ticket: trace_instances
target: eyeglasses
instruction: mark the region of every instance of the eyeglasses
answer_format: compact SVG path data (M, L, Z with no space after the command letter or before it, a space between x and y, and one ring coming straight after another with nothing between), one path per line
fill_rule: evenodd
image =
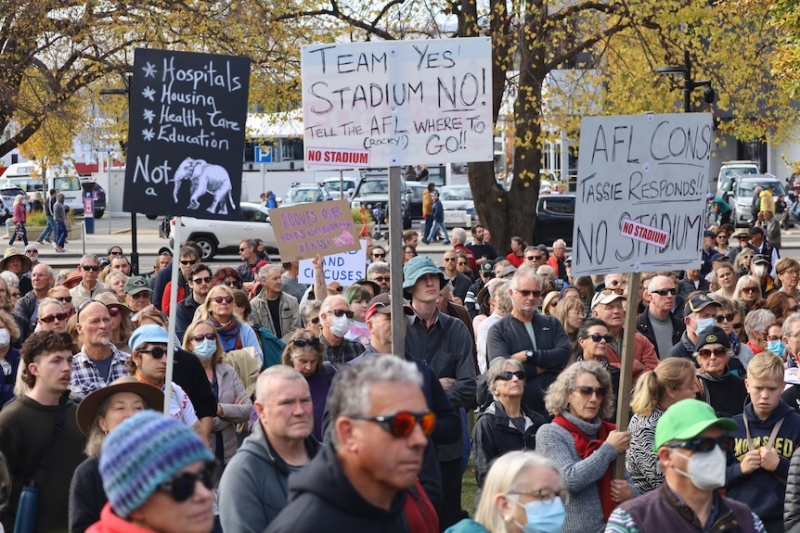
M730 314L721 314L716 316L716 321L721 324L722 323L726 321L728 322L732 322L736 314L732 313L728 313Z
M666 445L670 448L675 449L679 448L702 453L712 451L717 445L724 451L728 451L732 449L734 438L727 436L722 436L717 438L705 437L699 437L685 441Z
M342 293L344 289L344 288L340 286L335 289L336 294L337 293Z
M800 304L798 304L796 305L788 308L789 311L796 312L800 310Z
M743 327L743 323L741 322L735 322L737 323L733 323L733 325L732 325L734 329L738 329Z
M566 491L555 491L548 489L537 489L539 490L507 492L510 495L521 495L530 497L541 502L546 505L552 504L556 498L560 498L562 502L566 503L569 498L569 493Z
M199 261L196 259L194 260L180 260L180 264L184 266L193 265L197 263Z
M516 289L514 290L524 298L534 297L535 298L540 298L542 294L542 290L522 290Z
M599 387L595 388L590 386L580 386L573 389L573 390L578 392L585 397L590 398L593 394L602 399L606 396L607 391L605 387Z
M149 354L155 359L161 359L167 353L165 348L159 347L157 346L150 349L138 349L136 350L138 354Z
M497 377L498 380L506 381L510 381L515 375L520 381L525 380L525 372L520 370L515 372L507 371L501 372Z
M759 288L750 286L751 287L744 287L740 290L743 292L753 293L759 290Z
M698 350L698 355L701 357L710 357L712 354L717 357L720 357L727 354L727 350L724 346L720 346L713 349L702 349Z
M378 282L388 282L390 281L390 277L388 276L377 276L373 278L373 281Z
M122 307L119 305L106 305L107 308L111 317L115 317L119 315L121 313Z
M195 342L201 342L205 339L210 340L215 340L216 338L216 334L214 333L209 333L205 334L195 335L192 337Z
M215 462L207 462L203 469L199 472L195 473L180 473L170 478L158 486L158 490L168 493L176 502L180 503L188 500L194 495L196 484L199 480L207 489L213 489L216 481L216 474L217 468Z
M85 271L99 272L100 268L102 268L98 265L80 265L80 268Z
M193 279L192 282L196 284L207 284L211 282L212 278L211 276L207 276L207 277Z
M233 297L229 296L217 296L212 300L218 304L222 303L231 304L233 301Z
M459 262L458 261L457 266L461 266L466 267L467 265L467 263L465 262Z
M315 325L319 324L321 319L320 318L318 315L317 317L310 319L310 323Z
M669 295L673 295L673 297L676 293L676 289L674 288L670 288L668 289L660 289L652 291L651 290L651 294L657 294L663 297Z
M767 336L767 341L780 341L782 337L778 336Z
M384 254L373 253L373 257L376 258L385 258L386 256L385 252Z
M224 280L223 282L222 280L222 285L224 285L228 287L236 287L236 288L240 287L239 283L235 281L228 280Z
M337 317L347 316L348 319L352 319L354 315L354 312L350 310L336 309L335 309L331 312Z
M593 342L598 343L604 340L605 342L610 343L614 342L614 338L611 334L602 335L598 333L594 333L590 335L588 335L583 339L591 339Z
M246 247L244 248L239 248L239 251L240 253L246 251L250 249Z
M298 347L303 348L307 346L314 347L319 346L321 343L318 337L312 337L310 338L296 338L291 341L294 345Z
M456 258L449 258L445 257L443 260L446 262L451 262L456 261Z
M64 296L60 297L55 297L53 298L63 303L69 303L72 301L72 297L70 296Z
M526 256L526 259L530 261L537 260L537 261L541 259L542 256L540 255L533 255L531 256Z
M415 413L406 411L402 411L393 415L369 417L363 416L355 416L349 417L355 420L370 421L378 424L389 433L396 438L401 438L408 437L413 431L418 422L425 436L429 436L433 431L436 423L436 416L434 412L430 411L423 413Z
M602 294L605 295L615 294L618 295L623 295L625 290L621 287L617 287L609 288L611 287L607 287L602 290Z
M54 315L38 317L40 321L48 324L53 322L57 320L59 321L63 321L67 319L68 315L67 313L58 313Z

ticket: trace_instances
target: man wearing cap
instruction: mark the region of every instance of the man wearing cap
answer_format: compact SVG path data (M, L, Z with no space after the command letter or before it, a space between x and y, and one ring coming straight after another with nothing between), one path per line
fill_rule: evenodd
M709 329L716 326L716 316L721 304L713 300L707 294L698 294L691 298L684 306L684 322L686 329L679 342L674 345L667 355L667 357L683 357L688 359L692 359L698 339L698 333Z
M762 298L766 299L769 295L778 290L774 278L774 273L770 273L771 268L774 272L774 268L769 262L768 257L757 253L751 260L750 269L750 274L758 280L760 286Z
M72 304L76 309L85 301L92 298L96 291L104 288L103 282L98 281L100 266L98 257L94 254L87 254L82 257L78 270L82 276L82 282L69 291L73 299Z
M72 368L72 342L68 334L49 331L35 333L24 343L21 352L21 380L29 389L28 393L16 399L0 412L0 452L4 455L12 480L9 502L0 511L0 519L6 531L13 531L22 487L33 481L38 491L38 504L36 508L36 532L65 531L68 523L68 503L70 482L75 470L83 460L83 449L85 441L76 421L76 405L68 400L68 390ZM48 449L54 427L59 422L61 430Z
M345 334L349 331L350 319L354 316L346 299L338 295L325 297L320 310L320 318L322 329L320 337L326 352L326 360L339 369L365 351L365 347L358 341L344 338Z
M381 292L390 292L390 268L388 263L379 261L374 261L367 267L366 276L367 280L376 283L380 288Z
M595 294L592 299L591 306L592 315L604 321L613 340L608 344L606 358L609 364L617 368L621 367L621 358L624 333L625 309L626 296L617 292L621 292L621 288L607 288ZM634 335L634 357L632 374L634 382L643 372L655 369L659 361L653 345L644 335L637 331Z
M732 265L735 262L736 256L744 250L749 249L756 253L756 251L754 247L750 245L750 234L748 230L744 229L741 229L732 234L732 238L737 239L738 245L737 247L731 246L728 256Z
M158 259L157 259L159 271L167 268L171 263L173 256L172 250L168 247L164 246L158 250Z
M711 259L717 251L715 247L716 236L716 232L709 230L705 230L704 233L702 245L701 268L701 276L705 277L707 275L712 271L713 267Z
M296 298L299 303L302 300L305 293L309 286L308 284L301 283L298 281L299 271L299 261L291 261L282 263L283 268L283 272L281 276L282 286L282 291Z
M654 450L664 471L665 482L661 487L646 494L623 503L612 512L605 530L606 533L630 533L656 531L667 531L671 533L720 532L762 533L766 530L760 519L747 505L720 495L717 490L725 485L726 454L731 440L723 432L736 430L738 424L729 418L717 418L711 406L694 399L685 399L674 404L661 416L656 427Z
M674 306L677 291L674 281L670 277L658 275L651 279L647 286L650 297L649 307L638 316L636 324L637 330L650 341L659 359L665 359L671 348L678 343L686 328L685 324L673 314L672 310Z
M30 259L32 267L36 266L39 262L39 253L38 248L35 244L31 243L25 247L24 252L26 256Z
M479 267L479 278L469 287L464 300L464 304L471 318L475 318L480 312L480 306L477 300L477 296L483 288L490 280L495 278L493 264L491 261L485 261Z
M261 284L262 289L259 294L250 300L252 311L252 320L256 326L265 328L287 343L295 331L301 327L299 307L298 300L291 295L282 291L282 267L277 265L266 265L259 270L257 280Z
M775 276L774 267L778 261L780 256L775 246L766 241L764 235L764 230L758 226L749 229L750 238L750 247L753 248L757 255L763 255L770 262L770 275Z
M466 327L462 322L439 311L437 301L446 282L445 276L428 256L418 256L405 263L403 288L410 297L415 314L407 317L408 327L406 338L406 350L417 360L425 360L437 376L452 406L459 410L472 408L475 402L476 382L476 371L473 356L473 341ZM462 438L455 443L437 446L442 472L443 502L439 516L441 528L445 529L461 519L461 466L463 447Z
M137 313L149 305L152 295L152 291L147 281L143 276L132 276L125 282L124 290L126 303L133 313Z
M39 302L46 297L54 282L54 275L52 270L47 264L39 263L32 269L31 276L32 290L17 301L14 310L15 319L20 329L20 340L23 341L35 330L38 319L38 306Z

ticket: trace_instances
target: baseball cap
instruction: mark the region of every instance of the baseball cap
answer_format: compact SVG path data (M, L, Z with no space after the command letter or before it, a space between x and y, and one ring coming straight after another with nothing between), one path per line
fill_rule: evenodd
M720 303L713 300L706 294L699 294L692 297L686 304L684 310L684 316L701 311L701 310L709 305L716 305L717 307L721 307Z
M153 292L147 281L141 276L131 276L126 282L124 288L125 294L129 294L134 295L144 291L148 291Z
M710 427L717 426L726 431L732 431L738 428L737 424L733 419L717 417L712 407L707 403L694 399L684 399L672 405L659 419L656 428L653 450L655 452L664 445L672 441L683 441L693 439Z
M369 321L371 317L377 313L384 314L391 314L392 310L391 305L391 295L388 293L381 293L370 300L368 309L365 316L365 321ZM408 304L407 306L404 300L403 310L404 314L409 315L415 314L413 310Z
M694 349L698 351L707 344L721 344L726 348L730 348L729 336L720 328L715 326L710 329L698 334L698 340Z
M755 264L763 263L769 265L770 261L767 256L766 256L762 254L756 254L752 259L752 263Z
M716 233L716 232L708 230L705 230L704 233L704 237L706 237L715 238L717 234Z
M480 265L480 273L486 276L490 276L494 277L494 263L490 261L486 261Z
M721 253L717 252L711 258L711 262L723 261L727 261L729 260L728 256L725 255Z
M516 273L517 269L516 267L512 265L508 265L499 273L499 277L502 278L508 275L510 275Z
M591 308L594 309L597 305L602 304L608 304L618 299L622 299L627 300L627 296L623 294L619 294L614 290L609 288L604 290L596 292L592 299Z
M159 257L161 255L166 255L173 256L173 252L172 251L169 247L165 246L164 246L160 248L159 247L158 253Z
M161 326L154 324L146 324L138 327L134 330L128 344L130 349L134 350L142 344L147 343L168 344L168 331Z
M749 235L755 235L757 234L764 235L764 233L763 229L757 226L755 226L749 229Z

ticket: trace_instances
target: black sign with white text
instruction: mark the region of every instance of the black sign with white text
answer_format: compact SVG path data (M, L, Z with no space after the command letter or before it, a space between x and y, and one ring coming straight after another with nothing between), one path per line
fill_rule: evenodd
M124 211L165 215L175 215L209 219L240 219L242 160L248 99L250 58L162 50L136 49L134 61L134 72L130 90L130 112L127 159L123 205Z

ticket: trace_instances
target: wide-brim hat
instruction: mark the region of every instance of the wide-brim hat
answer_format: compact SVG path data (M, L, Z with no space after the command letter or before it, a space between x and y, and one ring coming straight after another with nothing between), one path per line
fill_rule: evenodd
M449 278L436 266L431 258L426 256L417 256L408 261L403 268L404 277L403 286L404 289L409 289L414 286L419 278L424 275L430 274L434 274L438 276L440 280L440 289L444 288Z
M381 293L381 288L376 282L369 280L365 279L361 279L353 283L355 285L367 286L372 287L373 295L377 295Z
M9 247L5 252L2 260L0 260L0 272L6 271L8 262L13 258L17 258L21 259L22 263L22 268L21 273L25 273L31 270L32 266L31 260L26 255L19 253L14 247Z
M142 398L148 408L158 411L163 411L164 393L158 388L152 385L140 382L131 376L122 376L107 386L96 390L87 395L78 405L76 416L79 429L88 437L94 423L97 418L99 409L102 403L113 394L124 392L130 392L136 394Z
M70 274L66 279L63 284L67 289L71 289L77 286L81 283L82 279L82 272L76 271Z

